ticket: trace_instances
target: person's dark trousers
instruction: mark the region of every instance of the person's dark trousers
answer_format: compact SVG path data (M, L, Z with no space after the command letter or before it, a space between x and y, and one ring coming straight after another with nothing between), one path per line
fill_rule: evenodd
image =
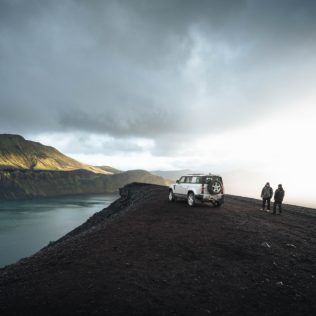
M278 205L280 215L282 212L282 201L275 201L274 203L273 210L273 214L277 213L276 212L276 208Z
M262 209L264 210L266 202L267 202L267 209L270 210L270 198L263 198L262 205Z

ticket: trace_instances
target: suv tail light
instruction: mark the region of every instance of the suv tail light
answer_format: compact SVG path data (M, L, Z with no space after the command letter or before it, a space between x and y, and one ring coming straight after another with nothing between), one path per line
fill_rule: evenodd
M204 184L202 184L201 194L204 194Z
M222 186L221 193L224 194L224 185L222 183Z

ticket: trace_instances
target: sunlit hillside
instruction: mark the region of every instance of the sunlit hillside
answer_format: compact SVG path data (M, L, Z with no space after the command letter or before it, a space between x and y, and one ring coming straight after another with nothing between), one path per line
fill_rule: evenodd
M104 171L114 174L117 174L122 172L122 171L117 169L110 166L96 166L96 168L101 169Z
M82 169L96 173L109 174L113 174L113 172L107 170L81 163L63 154L54 148L49 146L42 145L41 143L25 140L22 136L7 134L0 134L0 168L15 168L19 169L42 170L67 171Z

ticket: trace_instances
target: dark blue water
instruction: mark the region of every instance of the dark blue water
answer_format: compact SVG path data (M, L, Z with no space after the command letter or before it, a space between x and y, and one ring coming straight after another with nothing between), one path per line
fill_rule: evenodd
M64 197L25 201L0 202L0 267L13 263L24 257L31 255L47 245L50 241L54 241L61 237L79 225L85 222L90 216L106 207L118 198L118 194L114 194L70 196Z

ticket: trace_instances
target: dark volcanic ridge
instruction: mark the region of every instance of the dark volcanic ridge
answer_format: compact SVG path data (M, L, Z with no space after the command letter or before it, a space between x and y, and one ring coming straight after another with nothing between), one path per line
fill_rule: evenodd
M220 209L203 205L190 208L183 202L170 203L167 199L167 187L136 183L125 186L121 191L121 198L93 216L85 223L32 256L0 270L0 315L240 315L314 315L316 310L315 300L316 242L315 210L298 208L285 205L282 217L259 211L260 201L227 195L225 204Z

